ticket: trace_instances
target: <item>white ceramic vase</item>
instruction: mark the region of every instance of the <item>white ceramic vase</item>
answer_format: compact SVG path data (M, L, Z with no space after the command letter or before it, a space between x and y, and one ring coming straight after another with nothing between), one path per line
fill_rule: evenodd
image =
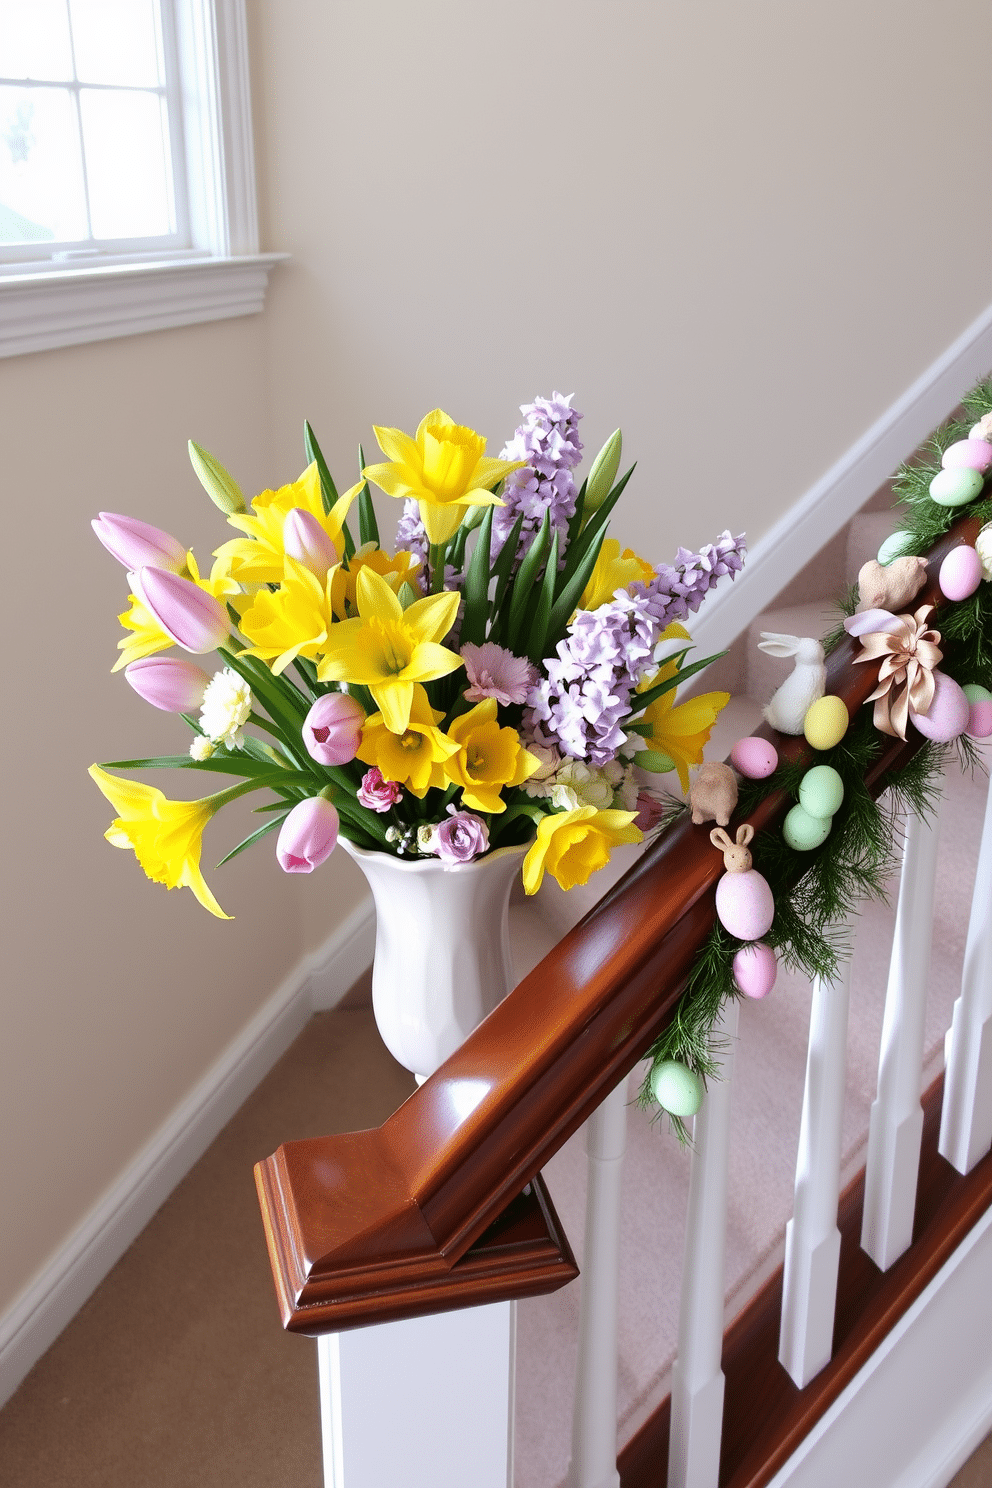
M376 904L376 940L373 970L373 1007L380 1035L393 1056L422 1082L442 1064L509 991L515 982L509 942L508 915L510 893L529 844L500 849L473 862L445 867L437 859L403 859L384 853L362 850L341 837L340 842L364 872Z

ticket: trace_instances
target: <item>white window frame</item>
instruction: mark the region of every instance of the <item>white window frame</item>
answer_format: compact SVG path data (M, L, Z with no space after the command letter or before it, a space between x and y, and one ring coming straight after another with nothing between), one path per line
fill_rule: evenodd
M11 264L0 272L0 357L261 312L270 269L288 255L259 252L245 0L173 0L183 101L182 120L191 247L155 257L96 264L91 260L71 266Z

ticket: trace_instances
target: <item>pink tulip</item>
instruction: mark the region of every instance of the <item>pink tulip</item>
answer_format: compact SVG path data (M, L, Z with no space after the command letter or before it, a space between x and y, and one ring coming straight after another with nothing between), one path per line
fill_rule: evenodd
M361 741L361 734L366 715L360 704L346 693L330 693L317 699L304 721L302 732L303 742L310 756L323 765L341 765L354 759Z
M178 574L186 567L187 552L178 541L165 531L136 519L118 514L102 512L91 524L98 539L112 555L129 570L136 570L147 565Z
M312 514L300 508L293 508L286 516L283 526L283 543L286 554L305 566L323 582L330 567L338 562L339 556L334 546L324 529Z
M331 802L321 795L300 802L292 809L282 824L277 841L276 852L279 865L287 872L308 873L325 861L336 845L339 827L338 812Z
M160 627L182 648L194 654L205 654L213 650L229 637L231 628L227 611L221 603L192 581L156 567L142 567L134 577L136 591Z
M159 709L175 713L193 713L201 706L205 689L210 680L210 675L194 663L176 657L153 655L135 661L125 668L124 675L128 682L143 699Z

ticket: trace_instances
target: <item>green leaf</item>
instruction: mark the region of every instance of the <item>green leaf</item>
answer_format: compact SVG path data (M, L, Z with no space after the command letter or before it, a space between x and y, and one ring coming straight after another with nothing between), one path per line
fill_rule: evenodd
M381 546L378 526L373 502L367 480L358 495L359 527L359 536L362 546L372 541L377 547ZM359 443L359 469L364 472L365 462L363 448Z
M637 465L631 467L621 480L613 489L597 511L590 519L582 532L569 549L566 564L562 574L562 582L567 583L584 559L590 547L604 530L610 515Z
M727 653L721 652L683 667L672 677L640 693L633 694L631 700L633 716L641 712L659 697L676 687Z
M550 509L545 514L540 527L525 555L514 579L506 628L506 644L516 653L518 633L531 593L534 582L540 570L541 564L549 544L551 526Z
M556 584L559 534L556 529L552 542L543 581L538 592L537 604L532 618L528 614L524 632L527 642L526 656L537 665L543 660L553 602L553 592Z
M282 822L289 813L289 807L281 815L268 821L250 834L216 864L217 868L221 867L266 835L280 826Z
M504 618L502 609L504 597L510 580L525 514L521 511L492 568L492 574L497 580L495 592L489 606L489 613L491 620L490 638L496 638L503 628Z
M338 493L309 421L305 421L304 427L305 435L305 451L308 463L316 462L320 478L322 501L326 515L338 498Z
M463 621L460 636L461 644L468 642L478 645L484 641L488 614L488 596L491 574L490 566L491 534L494 508L489 507L486 512L465 578L463 587L464 605Z
M548 639L553 646L565 633L570 618L578 603L595 566L606 532L601 532L588 548L569 580L562 589L552 608L548 626Z
M667 754L649 749L636 752L634 762L638 767L653 773L668 773L676 768L674 760Z

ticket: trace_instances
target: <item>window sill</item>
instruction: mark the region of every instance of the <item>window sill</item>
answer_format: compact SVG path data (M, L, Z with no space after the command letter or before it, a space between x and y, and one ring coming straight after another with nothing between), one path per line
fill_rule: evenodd
M120 265L25 272L0 276L0 357L4 357L261 312L270 269L287 254L252 254Z

